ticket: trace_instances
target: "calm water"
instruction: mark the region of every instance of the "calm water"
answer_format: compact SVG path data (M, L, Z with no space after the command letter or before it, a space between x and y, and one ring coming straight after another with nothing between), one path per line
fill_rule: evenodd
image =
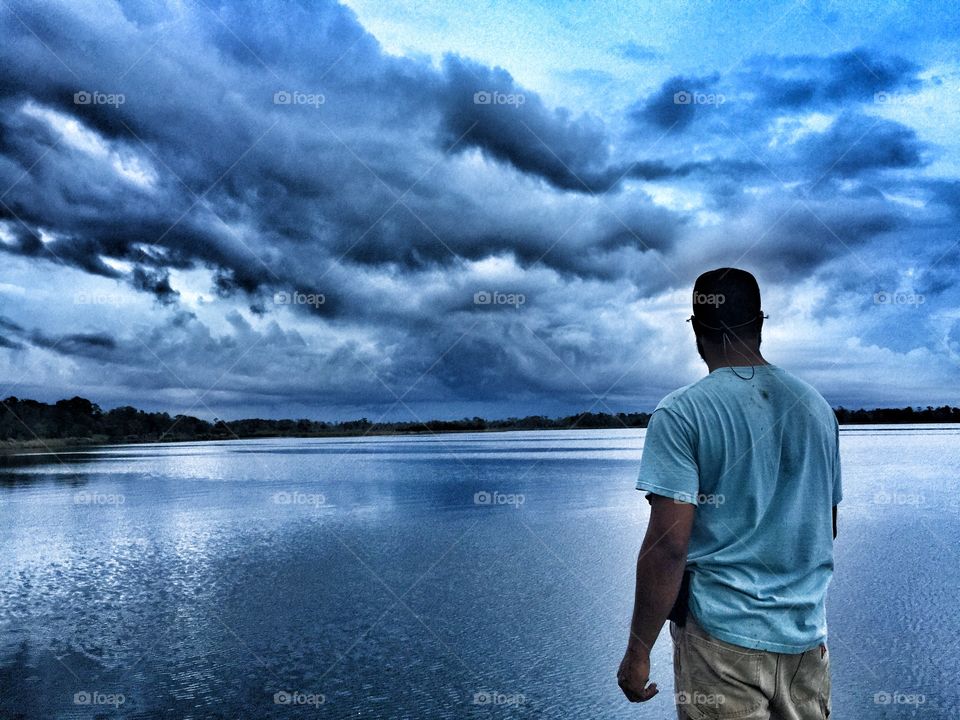
M625 645L635 558L648 516L643 496L632 489L643 441L643 431L576 431L353 439L283 440L108 447L0 469L0 717L36 718L310 718L385 717L670 718L672 681L667 634L662 635L652 662L662 695L641 709L626 703L616 686L615 671ZM957 612L960 530L960 428L926 426L845 429L841 437L846 489L829 604L836 718L960 718L960 623Z

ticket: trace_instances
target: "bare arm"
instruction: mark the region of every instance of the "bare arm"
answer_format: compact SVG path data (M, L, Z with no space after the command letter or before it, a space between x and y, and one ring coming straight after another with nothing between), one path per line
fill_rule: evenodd
M627 649L618 674L620 687L631 702L640 702L648 700L658 693L656 684L646 685L649 678L649 653L677 597L686 562L687 548L696 509L694 505L652 495L650 519L637 562L635 601Z

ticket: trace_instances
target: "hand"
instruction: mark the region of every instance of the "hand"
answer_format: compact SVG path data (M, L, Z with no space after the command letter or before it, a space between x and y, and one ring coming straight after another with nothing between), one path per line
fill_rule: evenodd
M648 653L641 651L635 651L628 648L618 670L618 684L626 697L631 702L645 702L654 697L659 691L655 682L648 685L650 665Z

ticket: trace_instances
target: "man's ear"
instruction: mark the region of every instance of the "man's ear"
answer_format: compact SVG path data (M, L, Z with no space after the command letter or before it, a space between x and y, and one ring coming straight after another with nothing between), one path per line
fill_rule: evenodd
M691 326L697 338L701 338L703 329L699 321L695 316L691 316Z

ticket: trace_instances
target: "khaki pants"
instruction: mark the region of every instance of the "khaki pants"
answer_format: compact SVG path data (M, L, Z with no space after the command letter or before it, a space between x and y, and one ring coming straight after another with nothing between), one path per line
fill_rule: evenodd
M674 644L675 695L679 720L823 720L830 715L830 678L829 655L824 645L800 654L786 654L743 648L711 637L689 615L683 629L671 622L670 629Z

